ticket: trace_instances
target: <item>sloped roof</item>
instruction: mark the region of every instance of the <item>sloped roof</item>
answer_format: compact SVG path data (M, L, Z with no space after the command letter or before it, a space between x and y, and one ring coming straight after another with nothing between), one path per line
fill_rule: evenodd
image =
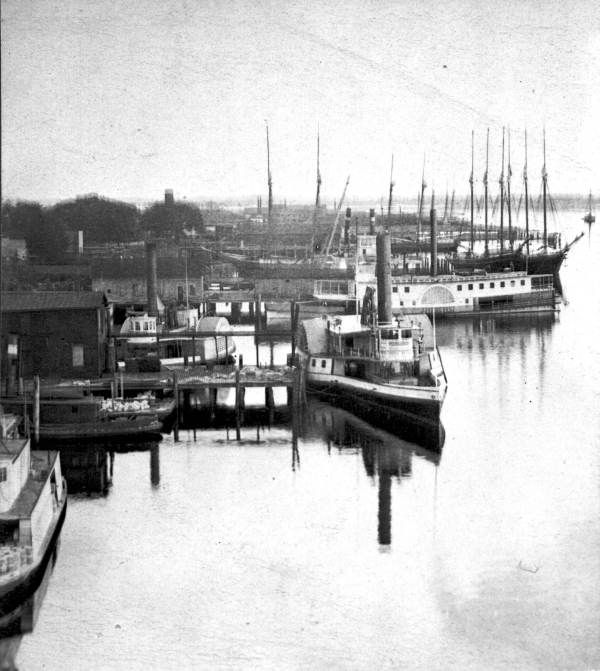
M21 312L55 310L90 309L100 308L106 304L104 292L78 291L33 291L27 292L15 291L13 292L1 292L0 297L0 308L2 312Z

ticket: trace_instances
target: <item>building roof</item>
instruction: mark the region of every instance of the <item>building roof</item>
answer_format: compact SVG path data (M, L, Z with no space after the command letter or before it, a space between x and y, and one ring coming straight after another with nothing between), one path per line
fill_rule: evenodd
M31 291L27 292L19 291L12 292L1 292L0 297L0 308L2 312L22 312L56 310L91 309L100 308L106 304L106 299L103 292L81 291Z

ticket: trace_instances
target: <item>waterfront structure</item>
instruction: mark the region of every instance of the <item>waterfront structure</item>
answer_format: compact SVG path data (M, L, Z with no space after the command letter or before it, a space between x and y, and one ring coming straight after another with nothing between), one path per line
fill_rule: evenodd
M110 369L109 340L112 318L111 310L103 292L52 292L1 292L1 372L9 393L14 390L18 378L30 378L36 374L45 377L82 377L97 376Z

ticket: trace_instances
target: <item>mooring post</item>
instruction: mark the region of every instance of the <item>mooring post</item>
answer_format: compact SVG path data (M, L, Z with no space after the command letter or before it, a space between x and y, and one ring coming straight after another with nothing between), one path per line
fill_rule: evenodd
M293 299L290 304L291 338L291 358L292 366L294 361L295 349L295 329L296 325L295 302Z
M217 393L217 387L209 387L209 396L210 416L211 422L215 422L214 421L216 417Z
M273 341L271 338L269 342L270 348L270 368L273 368L274 364L274 346Z
M175 401L175 413L176 413L174 425L174 438L175 442L179 442L179 432L180 410L180 406L179 389L177 375L174 371L173 376L173 390Z
M239 369L237 369L235 379L235 411L236 433L236 440L240 441L241 437L240 426L241 402L241 397L240 380Z
M274 420L274 392L272 386L266 386L265 389L265 404L268 411L269 426L271 426Z
M40 380L39 375L34 375L34 390L33 407L32 414L33 412L34 435L34 440L37 445L39 443L40 423Z

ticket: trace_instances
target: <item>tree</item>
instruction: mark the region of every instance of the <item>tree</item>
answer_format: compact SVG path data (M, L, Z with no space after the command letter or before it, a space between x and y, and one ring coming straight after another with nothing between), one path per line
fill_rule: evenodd
M62 223L68 230L74 232L82 230L84 235L84 241L96 243L115 242L126 242L138 239L139 212L135 206L124 202L102 198L95 196L88 196L56 204L48 210L48 217L54 221Z
M157 237L172 236L180 236L183 232L184 228L188 230L195 229L197 233L202 233L204 226L202 214L198 207L187 203L178 202L173 204L157 203L151 206L142 213L140 222L140 226L142 230Z
M51 220L46 216L46 212L39 203L31 202L18 202L14 204L7 202L2 204L2 233L10 237L25 239L29 254L45 262L57 262L63 259L67 244L67 234L64 226L59 222Z

